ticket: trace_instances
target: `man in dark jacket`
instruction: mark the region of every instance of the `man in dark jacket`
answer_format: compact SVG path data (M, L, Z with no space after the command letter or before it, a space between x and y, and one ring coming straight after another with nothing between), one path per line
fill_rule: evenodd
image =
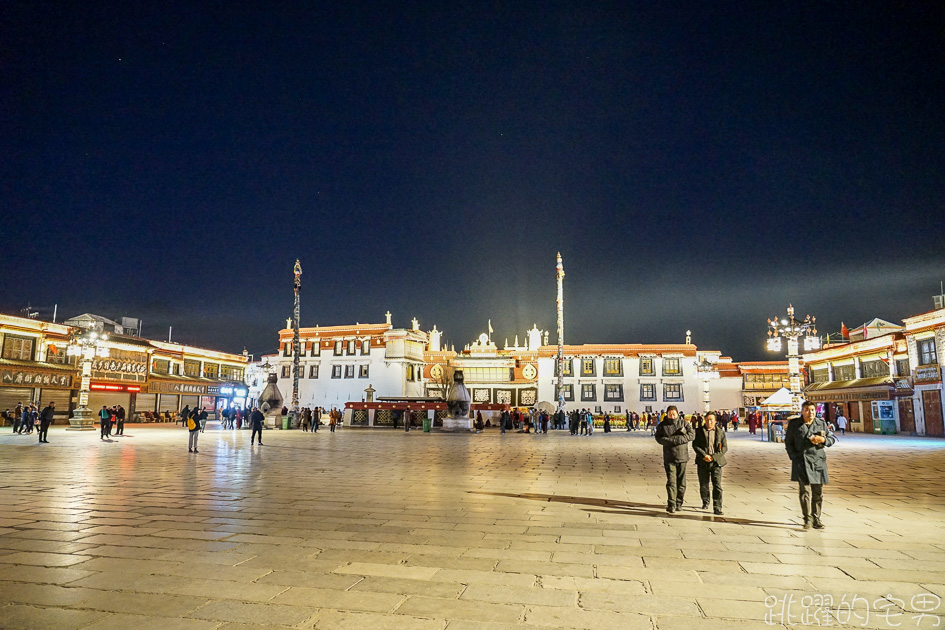
M258 433L259 438L259 445L263 445L262 440L262 431L264 419L263 413L256 407L254 407L249 419L252 431L251 432L251 444L252 446Z
M664 468L667 480L666 486L667 492L667 513L673 513L680 509L683 504L686 487L685 473L689 456L688 443L694 439L694 430L691 424L680 417L676 406L672 405L667 408L666 418L656 428L654 436L657 442L663 446L663 454Z
M55 402L51 401L42 411L40 414L40 427L38 431L39 443L48 443L47 436L49 425L52 423L55 409Z
M693 449L695 453L702 501L702 509L708 509L710 497L710 480L712 488L711 496L715 515L722 515L722 467L726 464L727 440L724 430L717 425L717 417L715 412L708 412L705 417L703 426L695 430L695 437L693 443Z
M836 439L823 419L817 418L814 403L808 401L802 404L801 416L790 419L785 435L785 447L792 462L792 481L797 481L799 486L799 496L804 524L804 529L825 529L822 520L823 485L828 483L827 461L825 448L833 445Z
M122 435L123 437L124 426L126 415L125 409L121 405L117 405L115 410L116 426L116 435Z

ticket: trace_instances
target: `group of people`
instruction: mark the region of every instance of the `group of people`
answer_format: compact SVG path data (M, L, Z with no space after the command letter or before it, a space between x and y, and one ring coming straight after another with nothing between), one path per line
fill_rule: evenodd
M100 439L104 440L112 437L112 430L114 426L117 435L124 435L124 427L126 416L126 410L120 405L114 405L110 407L104 404L98 414L100 421Z
M34 427L38 432L39 443L48 443L47 437L49 425L53 422L55 410L55 402L51 401L40 411L36 405L32 403L24 404L19 402L12 413L8 408L4 413L4 417L12 419L13 434L32 434Z
M670 406L654 433L655 439L663 448L663 461L666 478L667 503L666 511L671 514L682 509L686 488L686 469L690 457L689 443L695 453L702 508L707 510L711 506L715 515L723 515L722 468L726 465L728 448L725 430L719 425L717 412L708 412L698 427L680 415L676 406ZM804 402L801 409L801 415L790 418L785 434L785 447L792 464L791 480L797 482L804 529L825 529L822 519L823 485L828 483L827 465L825 448L832 446L836 440L829 425L816 414L816 405L811 402Z

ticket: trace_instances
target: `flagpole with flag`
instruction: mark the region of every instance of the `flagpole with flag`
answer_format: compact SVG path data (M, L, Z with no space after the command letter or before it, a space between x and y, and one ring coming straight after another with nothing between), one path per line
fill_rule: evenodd
M491 343L491 335L494 333L493 328L491 325L491 319L489 319L488 322L488 328L489 340Z

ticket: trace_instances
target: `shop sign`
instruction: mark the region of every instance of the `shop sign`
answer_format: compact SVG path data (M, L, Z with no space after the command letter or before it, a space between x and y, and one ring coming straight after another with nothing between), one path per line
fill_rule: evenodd
M915 373L915 382L917 383L921 382L928 383L941 381L940 366L928 366L924 367L916 368Z
M898 397L911 396L913 393L913 387L909 378L898 378L895 380L896 396Z
M111 350L109 356L97 358L92 362L92 370L96 378L120 378L124 375L145 375L147 371L147 354L122 350Z
M0 383L6 386L20 386L72 388L73 374L53 374L49 373L35 372L24 370L2 369L0 372Z
M151 381L148 386L148 392L153 393L191 394L190 395L196 394L203 395L207 393L207 386L202 384L186 383L175 383L160 381Z
M846 392L841 390L821 393L812 393L806 394L806 398L812 402L838 402L868 400L888 400L891 394L887 388L882 390L872 391Z

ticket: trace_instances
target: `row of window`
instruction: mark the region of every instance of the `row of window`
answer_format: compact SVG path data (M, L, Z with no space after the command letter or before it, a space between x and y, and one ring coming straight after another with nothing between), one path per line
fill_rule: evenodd
M623 358L604 358L603 363L603 376L624 376L623 363ZM682 376L682 361L678 358L662 358L662 376ZM640 357L639 362L639 376L656 376L654 358L650 357ZM596 376L597 359L593 358L580 358L580 376ZM574 376L574 359L568 358L563 360L563 376Z
M609 402L624 402L623 384L604 384L603 400ZM677 383L664 383L662 401L684 401L682 385ZM655 383L642 383L640 387L640 401L657 401L657 389ZM592 383L581 384L581 402L597 401L597 385ZM563 387L564 399L568 401L575 401L574 386L566 383Z
M369 364L356 365L352 364L342 365L336 364L331 366L331 379L354 379L357 372L357 378L369 378ZM313 364L309 366L307 378L312 379L319 379L319 364ZM291 377L291 365L283 365L281 369L281 377L286 379ZM300 378L305 378L305 367L301 366Z
M333 351L334 356L354 356L360 354L360 356L365 356L370 354L370 339L363 340L337 340L334 342ZM309 343L302 343L300 349L300 356L305 356L316 357L320 356L321 346L321 342L311 342ZM293 345L290 341L283 344L283 357L291 357ZM306 356L306 347L309 353Z

